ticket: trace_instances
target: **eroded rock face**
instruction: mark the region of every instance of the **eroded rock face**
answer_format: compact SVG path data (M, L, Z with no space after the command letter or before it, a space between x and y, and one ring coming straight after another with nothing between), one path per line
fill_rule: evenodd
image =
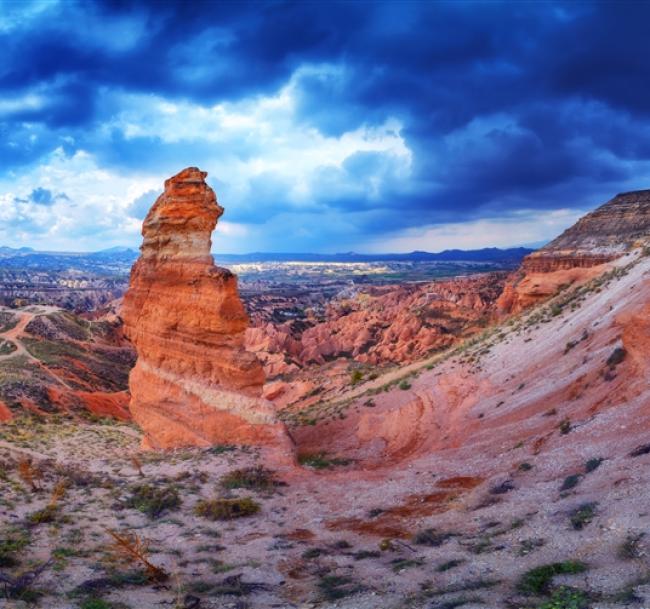
M274 406L260 397L264 378L262 366L255 356L244 349L244 333L248 325L248 319L238 294L236 276L229 271L215 266L210 252L212 231L223 212L212 189L205 182L206 173L190 167L165 182L165 189L143 221L141 255L132 270L129 288L125 296L122 311L126 333L136 348L138 358L129 380L131 394L130 411L147 436L145 443L152 447L206 446L219 443L270 445L289 451L291 444L284 426L277 421Z
M584 217L544 247L526 257L520 270L506 287L497 305L502 313L515 313L556 294L560 286L587 280L605 271L605 265L637 246L644 244L650 234L650 190L642 190L620 194Z

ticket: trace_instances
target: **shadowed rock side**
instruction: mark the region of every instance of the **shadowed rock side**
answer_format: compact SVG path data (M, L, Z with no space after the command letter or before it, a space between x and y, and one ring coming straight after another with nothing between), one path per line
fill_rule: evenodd
M133 417L146 434L145 444L151 447L207 446L218 443L254 445L271 445L289 452L291 443L283 425L277 421L274 406L260 397L264 376L261 365L254 355L244 350L243 341L248 319L238 294L236 276L227 270L215 266L210 252L212 232L224 209L218 205L214 192L205 182L206 173L189 167L165 182L165 191L154 204L144 221L141 255L132 270L129 288L125 296L122 312L126 333L135 346L138 358L129 380L131 395L130 407Z
M513 275L512 280L506 285L496 307L503 313L517 313L555 294L560 288L598 276L607 269L607 265L633 248L642 244L650 232L650 190L641 190L620 194L585 216L555 239L539 250L526 257L519 272Z

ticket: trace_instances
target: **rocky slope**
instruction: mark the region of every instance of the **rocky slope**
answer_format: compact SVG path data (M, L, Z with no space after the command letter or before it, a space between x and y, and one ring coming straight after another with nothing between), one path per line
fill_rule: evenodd
M18 309L0 309L0 422L28 412L44 414L71 413L77 416L98 415L129 419L127 385L128 375L135 358L129 343L124 339L120 321L110 316L98 316L91 321L54 307L32 307Z
M519 271L513 275L498 303L499 310L503 313L518 312L555 294L560 288L595 277L605 270L607 264L645 241L650 233L650 190L641 190L620 194L582 218L574 225L548 244L525 258Z
M495 318L495 304L502 290L506 277L506 273L489 273L447 280L384 286L359 286L331 300L321 318L312 315L291 321L276 323L257 314L257 325L246 331L246 348L257 355L263 363L268 380L264 393L282 406L304 400L308 403L329 397L368 376L376 376L382 368L407 364L454 345L460 340L480 331Z
M237 291L236 277L230 271L213 266L210 237L223 210L217 203L215 194L205 181L206 173L190 167L165 182L165 191L154 204L144 221L141 254L132 271L129 288L124 298L122 310L126 334L134 344L138 358L129 380L131 395L130 410L135 420L145 432L147 444L152 447L205 446L220 443L255 444L274 444L282 451L290 450L290 441L282 425L276 419L273 405L260 397L265 374L256 356L244 349L244 333L248 325L248 319Z

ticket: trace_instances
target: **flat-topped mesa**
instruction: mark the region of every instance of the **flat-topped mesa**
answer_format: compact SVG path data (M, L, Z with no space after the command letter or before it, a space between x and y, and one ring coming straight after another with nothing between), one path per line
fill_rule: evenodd
M292 443L283 424L279 423L272 403L261 398L264 372L258 359L244 348L244 333L248 325L248 318L238 294L236 276L229 271L215 266L210 252L212 232L224 210L218 205L214 191L205 183L206 173L189 167L165 182L165 190L152 207L143 223L141 255L133 267L122 310L126 334L136 348L138 358L129 380L131 394L130 411L145 433L145 444L150 447L208 446L219 443L274 446L284 455L291 455Z
M587 268L609 262L642 243L650 237L650 190L640 190L618 194L609 201L586 215L555 239L539 250L526 257L523 263L523 269L528 272L549 272L555 270L574 268Z
M505 288L497 304L497 309L504 313L517 312L555 295L561 286L587 280L601 273L606 269L606 265L632 249L647 244L650 239L650 190L641 190L620 194L586 215L548 244L525 258L517 275Z

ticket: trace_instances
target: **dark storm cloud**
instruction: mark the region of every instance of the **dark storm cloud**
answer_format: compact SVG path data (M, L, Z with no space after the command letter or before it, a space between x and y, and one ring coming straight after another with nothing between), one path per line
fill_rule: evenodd
M540 209L592 205L618 189L635 185L634 163L650 160L650 39L646 31L650 16L650 3L585 3L255 2L62 2L55 8L0 32L0 91L6 99L38 94L40 103L0 110L1 133L11 133L17 144L0 143L0 159L8 167L30 164L65 141L67 146L83 146L103 162L130 171L188 165L202 142L163 143L151 137L133 138L102 126L120 109L112 106L107 91L152 93L164 98L208 104L275 92L294 77L298 122L332 136L397 117L413 157L408 184L388 158L380 153L357 153L339 167L323 167L311 179L316 193L314 209L359 212L359 230L372 231L467 219L519 209ZM250 181L250 196L231 217L241 222L265 221L271 213L291 213L291 204L282 198L289 186L269 174ZM258 204L265 197L273 200L273 212ZM37 139L27 137L26 128L40 131ZM236 154L247 157L244 145Z

